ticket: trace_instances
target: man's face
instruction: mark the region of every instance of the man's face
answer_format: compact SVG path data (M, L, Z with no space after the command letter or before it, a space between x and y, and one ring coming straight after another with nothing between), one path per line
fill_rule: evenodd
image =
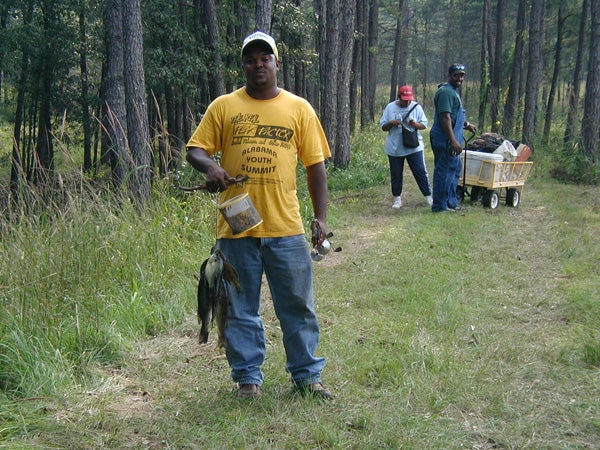
M464 80L465 74L465 72L461 71L457 71L452 73L449 77L449 82L457 89L461 87Z
M269 87L277 84L277 74L279 67L279 62L272 53L262 46L258 45L250 47L246 50L242 58L242 65L247 84L254 88Z

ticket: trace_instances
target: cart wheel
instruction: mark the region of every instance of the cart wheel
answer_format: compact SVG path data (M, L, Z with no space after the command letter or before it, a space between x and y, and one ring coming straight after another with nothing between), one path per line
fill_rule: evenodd
M473 186L471 190L471 196L470 194L471 202L477 202L481 196L482 190L482 188L477 186Z
M506 203L507 206L517 208L520 202L520 191L515 188L511 188L507 190Z
M456 190L456 194L459 201L460 202L462 202L463 201L465 196L466 190L463 186L459 185Z
M487 190L484 194L482 199L482 203L484 207L488 207L492 209L494 209L498 207L499 203L499 196L497 191L495 190Z

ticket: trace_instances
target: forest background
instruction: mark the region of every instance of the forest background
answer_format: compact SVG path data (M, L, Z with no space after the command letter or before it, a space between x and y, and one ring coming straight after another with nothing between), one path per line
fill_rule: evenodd
M475 448L595 448L598 438L598 370L600 355L598 332L598 186L599 101L600 2L535 0L485 1L314 2L106 0L3 0L0 5L0 286L0 448L192 448L202 442L229 442L231 448L298 448L302 446L341 448L464 448L465 441ZM282 55L281 85L309 99L321 118L335 155L330 165L331 228L345 249L316 270L324 353L330 360L327 382L339 398L331 409L289 399L276 320L270 310L265 313L272 348L265 404L240 407L229 394L226 362L208 346L198 348L194 317L195 270L214 242L215 199L205 194L184 195L178 187L202 180L182 159L184 145L210 100L241 85L239 50L243 37L258 28L275 35ZM407 205L400 216L390 214L387 169L378 117L399 84L410 83L431 119L433 93L452 62L466 63L468 74L462 93L470 120L482 131L495 131L533 147L534 173L528 182L525 207L491 213L467 206L467 214L432 218L407 183ZM310 220L306 186L299 184L303 217ZM400 276L387 260L412 269L411 276ZM497 240L510 230L514 239Z
M332 166L343 170L351 161L350 137L357 126L363 129L377 120L385 104L395 97L396 85L412 84L419 100L431 114L433 92L445 80L447 67L456 61L467 65L468 77L462 92L470 120L482 131L497 132L552 156L554 174L562 180L596 183L600 126L600 73L599 4L585 0L567 2L548 0L398 1L248 1L66 0L4 0L0 6L0 164L4 206L18 203L33 190L52 202L66 182L82 175L84 180L111 179L113 190L143 204L151 197L151 185L159 179L173 181L181 165L184 146L210 100L243 84L239 67L239 44L249 32L259 28L273 34L279 43L282 63L281 85L311 101L319 113L333 151Z

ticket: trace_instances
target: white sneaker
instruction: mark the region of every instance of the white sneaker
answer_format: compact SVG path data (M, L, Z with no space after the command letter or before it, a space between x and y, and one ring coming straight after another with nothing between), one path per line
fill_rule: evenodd
M401 197L399 196L395 197L394 198L394 202L391 208L398 209L402 207L402 204Z
M433 199L431 195L427 195L429 196L426 196L426 200L428 204L428 205L432 205L433 203Z

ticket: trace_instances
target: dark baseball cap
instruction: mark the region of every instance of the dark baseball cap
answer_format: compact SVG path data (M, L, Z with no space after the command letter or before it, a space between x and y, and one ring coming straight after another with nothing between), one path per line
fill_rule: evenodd
M466 68L464 64L456 63L454 64L453 64L449 67L448 72L451 75L458 72L464 74Z

